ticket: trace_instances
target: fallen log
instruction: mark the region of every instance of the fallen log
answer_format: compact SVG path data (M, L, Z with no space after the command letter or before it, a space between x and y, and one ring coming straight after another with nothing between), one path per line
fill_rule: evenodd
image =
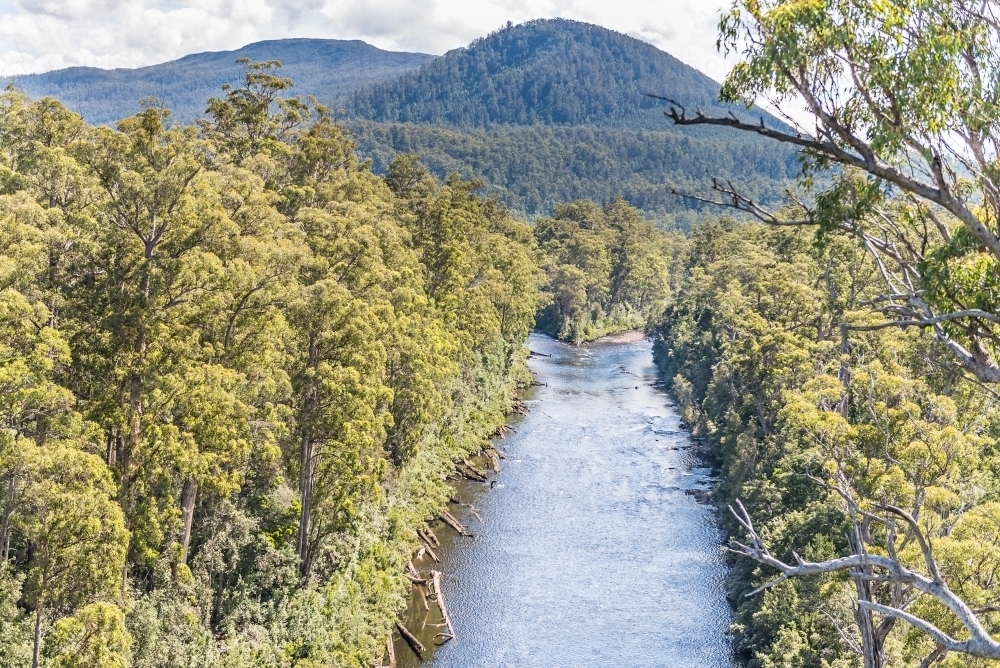
M458 643L457 638L446 607L440 580L441 573L433 569L432 574L435 600L441 612L443 619L446 624L451 635Z
M403 624L397 621L396 623L396 627L399 631L401 635L417 656L422 660L422 654L427 650L413 634L404 627Z
M477 510L473 505L469 504L468 506L470 510L480 523L481 524L485 525L485 523L481 516L479 514Z
M466 459L463 463L466 468L466 470L476 476L480 477L485 482L487 476L486 476L485 472L480 471L476 468Z
M428 554L436 564L439 560L435 553L429 544L424 546Z
M494 445L491 445L491 449L502 459L506 459L506 454L501 450Z
M412 584L417 585L423 585L427 584L428 580L419 578L413 576L408 573L404 573L404 575Z
M427 528L417 529L418 536L420 536L425 542L434 547L440 547L440 543L435 536L433 536Z
M446 511L442 511L439 518L460 534L464 536L468 536L470 535L465 527L459 522L452 515Z
M424 531L433 541L436 547L440 547L441 543L430 527L425 527Z
M421 598L425 611L429 611L429 606L427 598L424 592L422 587L418 586L416 588L420 594ZM421 584L427 584L428 580L424 580Z
M486 482L486 476L472 470L467 470L460 465L456 465L456 471L462 478L478 482Z

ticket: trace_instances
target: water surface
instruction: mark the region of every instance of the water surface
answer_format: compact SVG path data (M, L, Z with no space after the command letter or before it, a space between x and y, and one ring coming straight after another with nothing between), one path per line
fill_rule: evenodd
M442 542L436 567L426 558L416 564L422 573L434 567L444 573L443 590L458 639L428 652L422 665L435 668L508 667L641 667L728 668L734 665L725 633L731 619L723 588L724 567L719 548L721 538L713 508L698 502L694 491L708 489L710 472L696 456L693 445L664 393L652 385L657 378L648 341L602 342L576 348L539 335L531 335L530 349L552 357L534 357L528 362L540 384L525 396L531 413L512 424L517 432L495 443L507 454L493 489L479 483L460 483L456 496L476 507L486 524L481 525L467 507L450 507L477 537L464 539L439 523L434 530ZM430 646L440 618L432 601L428 613L416 598L403 619ZM401 640L394 645L400 667L419 666L413 654Z

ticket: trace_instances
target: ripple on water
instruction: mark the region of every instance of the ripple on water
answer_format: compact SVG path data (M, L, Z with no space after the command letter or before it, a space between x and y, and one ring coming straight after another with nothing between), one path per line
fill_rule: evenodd
M457 538L446 528L435 529L444 544L439 552L445 597L459 639L432 651L422 665L436 668L509 667L639 667L729 668L734 665L725 632L731 621L723 585L724 569L715 512L688 492L709 489L711 472L700 463L663 392L650 384L656 377L648 342L598 343L581 349L534 334L529 346L552 357L532 358L529 363L541 383L526 403L533 409L501 444L508 456L492 492L484 485L460 485L458 495L475 504L486 523L483 527L463 509L451 508L474 528L475 540ZM406 623L416 628L438 621L432 602L430 615L420 605L412 605ZM395 643L400 668L419 665L403 643ZM639 386L621 387L624 372L632 374ZM428 639L439 630L426 625L420 636Z

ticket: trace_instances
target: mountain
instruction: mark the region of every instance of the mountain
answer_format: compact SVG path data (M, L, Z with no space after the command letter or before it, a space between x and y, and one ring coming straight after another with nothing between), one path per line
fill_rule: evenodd
M344 98L345 119L358 141L360 154L372 159L376 170L383 169L395 153L418 153L439 178L453 171L466 177L481 176L507 204L526 215L547 214L556 202L586 197L608 202L618 194L667 225L688 226L699 206L672 193L705 190L709 175L738 180L747 191L765 202L775 202L800 168L795 152L763 138L716 127L676 128L663 116L664 102L649 97L647 93L675 99L690 109L721 116L731 112L746 118L763 118L772 128L784 125L759 108L750 109L719 103L720 84L646 42L597 26L558 18L511 25L394 79L367 85Z
M242 69L235 61L243 56L257 61L280 60L283 64L282 74L295 80L293 92L304 95L313 94L324 104L332 104L345 94L367 84L397 77L426 63L435 57L427 54L384 51L359 40L301 39L284 39L258 42L234 51L210 52L189 55L177 60L142 68L109 70L87 67L76 67L12 78L16 86L33 97L53 96L94 124L110 123L139 111L138 100L148 96L155 96L164 102L181 122L190 122L202 115L209 97L219 96L221 84L236 82Z
M690 109L722 115L730 112L781 127L781 123L758 108L748 110L718 102L720 84L646 42L594 25L562 19L543 19L506 27L440 57L383 51L360 41L293 39L259 42L235 51L196 54L167 63L131 70L69 69L17 78L16 85L32 96L54 95L93 123L109 123L138 111L138 100L152 94L164 101L182 123L201 117L208 97L221 95L220 85L235 81L241 70L235 59L281 60L282 74L295 80L294 94L313 95L332 108L357 140L357 151L381 173L399 153L416 153L439 179L455 171L466 178L482 178L506 204L526 217L549 214L557 202L588 198L607 203L619 194L665 226L686 227L702 215L703 206L672 193L705 191L710 175L731 179L763 203L776 203L800 167L795 152L765 139L717 127L676 128L663 116L664 102L648 97L649 93L678 100Z
M506 27L463 48L454 50L394 80L369 85L350 96L347 113L367 120L483 127L493 125L611 125L663 129L663 102L646 96L650 93L675 99L693 109L722 114L737 108L718 103L719 83L648 43L599 26L565 19L543 19Z

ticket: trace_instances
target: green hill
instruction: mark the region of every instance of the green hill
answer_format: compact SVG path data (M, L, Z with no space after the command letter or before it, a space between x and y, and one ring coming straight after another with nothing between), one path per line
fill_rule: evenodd
M370 120L471 126L552 124L557 125L612 125L633 128L664 129L663 103L646 96L647 92L676 99L691 107L721 114L735 108L718 103L719 83L646 42L595 25L562 19L549 19L508 26L461 49L454 50L397 79L367 86L349 97L347 114Z
M698 206L670 192L705 190L709 175L737 179L763 202L773 202L800 167L794 152L760 138L711 127L676 129L663 115L663 104L646 93L677 99L692 110L721 114L731 112L781 125L760 109L747 110L718 103L719 83L647 43L595 25L553 18L511 25L441 57L384 51L358 41L295 39L260 42L235 51L196 54L164 64L131 70L76 68L17 78L16 85L34 97L53 95L94 123L109 123L137 112L139 99L153 94L174 110L176 120L189 123L203 114L207 100L239 75L238 57L283 62L282 74L295 80L294 95L312 95L333 108L357 140L359 156L371 159L377 173L384 170L395 154L417 153L439 179L455 171L466 177L479 177L509 206L527 216L549 215L556 203L589 197L605 204L619 195L665 225L685 227L700 215Z
M709 175L737 179L765 202L774 201L800 168L795 153L765 140L719 128L675 129L663 115L663 104L646 93L676 99L693 111L761 117L774 127L782 124L759 109L748 110L719 103L720 84L648 43L594 25L555 18L506 27L395 79L365 86L345 99L345 115L358 140L361 154L372 159L378 171L397 153L417 153L440 178L453 171L484 178L508 205L528 215L548 214L556 203L586 197L609 203L617 194L667 225L687 226L699 208L670 192L704 190Z
M258 42L234 51L209 52L190 55L174 61L141 68L106 70L88 67L77 67L7 79L32 97L53 96L94 124L108 124L139 111L138 100L153 95L174 111L175 118L182 122L189 122L203 115L208 98L219 95L222 84L235 82L243 69L235 61L243 56L257 61L280 60L283 64L283 74L296 82L295 92L304 95L314 95L324 104L331 104L346 93L366 84L396 77L429 61L433 55L384 51L358 40L302 39L285 39Z

